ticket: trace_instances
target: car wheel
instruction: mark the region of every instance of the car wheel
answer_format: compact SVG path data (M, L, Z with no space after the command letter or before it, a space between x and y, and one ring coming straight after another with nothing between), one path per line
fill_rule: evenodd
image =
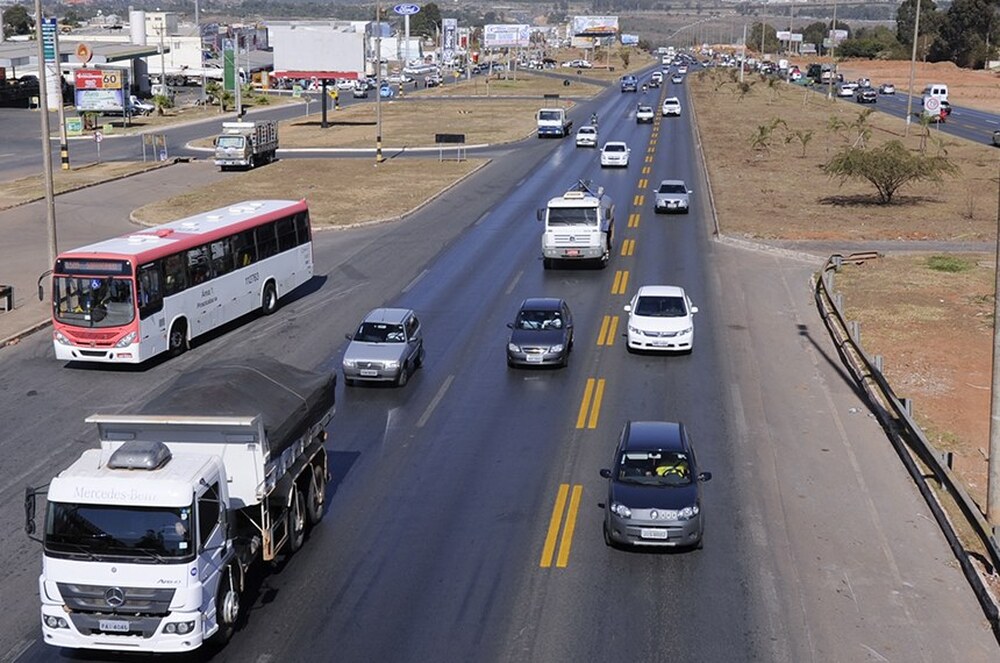
M423 366L424 363L425 353L422 343L418 351L415 360L414 364L415 368L419 368Z
M408 365L405 361L402 366L398 377L396 383L397 387L403 387L407 384L409 377L409 369Z
M543 258L543 269L548 270L553 268L553 260L549 258Z
M602 528L605 545L611 548L615 548L617 547L615 543L611 537L606 522L605 522Z

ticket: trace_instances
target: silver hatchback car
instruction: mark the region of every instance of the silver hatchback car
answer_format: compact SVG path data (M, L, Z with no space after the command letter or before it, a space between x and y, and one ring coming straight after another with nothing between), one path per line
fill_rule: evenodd
M379 308L370 312L363 320L354 334L345 336L350 342L344 354L342 365L346 385L353 385L358 381L393 382L398 386L404 386L414 370L422 365L424 358L423 337L421 325L413 310L398 308Z
M688 213L690 201L689 196L692 192L687 186L683 180L662 180L655 194L654 210L656 213L665 212L675 212Z

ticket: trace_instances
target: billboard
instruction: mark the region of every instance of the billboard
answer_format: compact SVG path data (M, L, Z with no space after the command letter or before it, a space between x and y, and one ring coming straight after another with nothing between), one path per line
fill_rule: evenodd
M75 104L78 112L125 112L126 102L129 88L128 75L128 70L124 68L85 69L81 68L74 72Z
M349 74L364 75L366 36L363 31L354 32L331 25L290 22L286 24L276 22L268 26L271 45L273 49L273 64L275 72L316 72L328 76L350 78Z
M483 35L484 47L489 48L516 47L528 47L530 38L529 26L524 24L488 24L484 26Z
M638 45L639 41L639 35L627 34L622 33L620 38L622 45Z
M803 34L799 33L795 33L790 31L776 31L776 38L780 41L799 42L803 42Z
M455 54L457 43L457 31L458 33L457 19L444 18L442 21L442 59L446 62L450 62Z
M618 16L574 16L572 22L572 34L578 36L596 36L613 35L619 32L618 20Z

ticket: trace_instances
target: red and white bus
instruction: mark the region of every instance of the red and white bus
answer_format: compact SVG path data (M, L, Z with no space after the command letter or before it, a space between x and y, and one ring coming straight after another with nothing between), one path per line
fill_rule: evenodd
M306 201L264 200L242 202L59 254L52 275L53 303L53 340L57 360L124 363L140 363L162 352L183 353L193 338L259 308L266 314L275 312L280 298L312 278L314 268L308 207Z

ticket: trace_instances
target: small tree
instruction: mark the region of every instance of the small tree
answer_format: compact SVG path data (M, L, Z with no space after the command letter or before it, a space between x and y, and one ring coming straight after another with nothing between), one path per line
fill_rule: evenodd
M173 107L173 104L169 96L160 94L152 96L152 102L155 108L156 113L159 117L164 115L165 109Z
M839 178L842 184L849 179L865 179L876 188L880 204L891 204L895 193L902 187L913 182L928 181L940 182L943 175L955 175L959 169L944 156L930 156L909 151L899 140L892 140L879 147L868 149L852 146L846 147L822 167L829 176Z
M802 157L806 157L806 147L813 137L813 131L809 130L805 131L796 129L792 134L786 136L785 139L786 145L796 140L801 144L802 150Z
M767 125L758 125L757 130L750 138L750 147L756 151L762 151L769 154L771 145L774 135L774 133L778 126L787 126L783 119L773 117Z
M868 140L871 136L872 132L869 122L869 118L874 111L871 109L865 109L859 113L857 118L848 126L856 132L856 137L853 146L864 148Z
M628 70L630 63L631 49L627 48L622 48L618 50L618 55L621 60L623 65L623 69Z

